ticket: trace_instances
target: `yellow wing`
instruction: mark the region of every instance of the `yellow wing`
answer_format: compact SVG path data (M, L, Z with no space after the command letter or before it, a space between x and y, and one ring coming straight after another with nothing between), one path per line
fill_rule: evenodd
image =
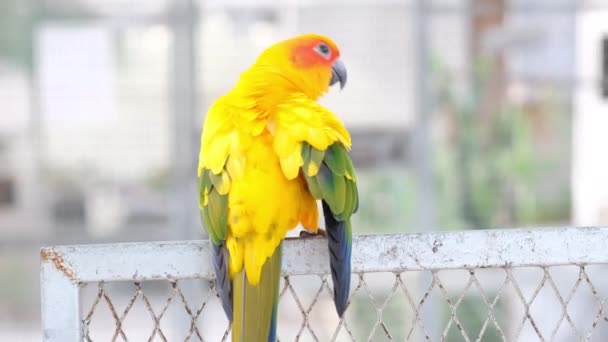
M229 98L225 97L219 99L208 111L201 138L201 144L198 169L199 181L199 205L203 223L212 243L213 251L212 256L215 268L217 288L222 300L222 304L228 317L232 320L232 287L229 274L229 265L232 260L240 260L227 252L230 250L228 240L230 235L228 215L229 211L229 193L235 179L239 179L244 170L245 154L252 142L253 136L260 134L267 122L253 111L240 108L231 103Z
M242 104L232 105L238 99L227 97L218 101L209 111L201 141L201 154L199 158L200 192L200 205L203 222L214 244L225 246L230 255L227 259L230 277L246 266L248 278L252 284L257 283L263 264L281 242L288 230L293 228L301 221L308 229L316 229L318 222L318 215L314 199L307 190L305 180L285 177L278 157L274 150L274 138L269 129L269 114L257 111L253 105L249 110Z
M351 146L351 139L350 135L341 122L332 112L303 95L295 95L289 100L279 105L273 121L274 139L274 149L279 158L283 172L288 179L293 179L297 177L304 162L302 155L303 144L308 144L318 150L324 151L333 143L338 142L348 150ZM318 171L312 170L314 175Z
M280 159L281 169L288 179L296 178L305 179L308 193L314 198L322 201L323 211L330 255L330 266L334 288L334 300L337 312L341 318L345 311L350 289L352 237L351 216L358 209L358 195L355 172L348 151L351 145L350 136L340 121L328 110L314 102L303 98L295 98L281 107L274 121L276 125L274 148ZM316 207L312 210L316 215Z
M232 99L227 96L219 99L208 111L201 137L201 145L199 157L198 174L200 176L204 168L211 170L214 174L219 174L225 166L231 167L236 165L226 165L230 154L232 160L242 158L246 150L251 144L252 136L258 136L264 130L267 124L267 118L253 110L247 110L248 107L252 107L254 105L246 106L235 104L231 104ZM235 162L234 160L227 164Z

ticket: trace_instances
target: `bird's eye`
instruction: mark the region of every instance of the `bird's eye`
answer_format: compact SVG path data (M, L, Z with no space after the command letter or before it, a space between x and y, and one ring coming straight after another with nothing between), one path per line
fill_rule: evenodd
M326 59L329 59L331 56L331 51L328 45L324 43L320 43L315 47L315 51L320 54L320 55Z

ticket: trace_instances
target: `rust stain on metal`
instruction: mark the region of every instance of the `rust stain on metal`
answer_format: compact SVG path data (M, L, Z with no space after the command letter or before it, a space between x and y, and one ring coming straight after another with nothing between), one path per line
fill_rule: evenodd
M76 275L71 266L63 258L54 248L42 248L40 253L40 257L42 262L48 262L53 263L56 269L63 273L64 275L74 283L78 282Z

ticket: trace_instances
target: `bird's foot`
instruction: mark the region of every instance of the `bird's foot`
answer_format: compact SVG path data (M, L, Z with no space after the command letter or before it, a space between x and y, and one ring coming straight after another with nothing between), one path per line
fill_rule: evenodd
M300 238L311 238L319 236L326 237L327 237L327 234L325 230L318 227L317 232L311 232L307 230L302 230L299 235Z

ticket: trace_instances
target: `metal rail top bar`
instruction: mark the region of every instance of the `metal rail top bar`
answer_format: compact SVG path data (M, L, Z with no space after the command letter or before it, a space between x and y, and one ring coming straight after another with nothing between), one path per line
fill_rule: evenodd
M520 266L584 264L608 263L608 227L568 228L507 229L503 230L484 230L453 232L392 234L376 235L361 235L353 237L352 272L399 272L407 270L477 268L509 266ZM199 278L213 278L213 270L209 254L210 247L208 241L177 241L173 242L129 243L47 247L41 249L41 263L50 263L74 283L105 281ZM327 242L322 238L303 239L287 239L283 245L283 271L285 275L329 273Z

